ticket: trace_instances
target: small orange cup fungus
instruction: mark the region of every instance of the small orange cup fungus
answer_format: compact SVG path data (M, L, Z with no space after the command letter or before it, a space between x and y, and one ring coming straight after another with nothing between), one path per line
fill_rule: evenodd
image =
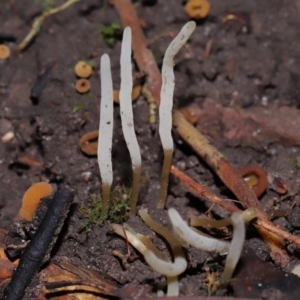
M76 91L82 94L87 93L90 89L90 84L89 80L85 79L81 78L83 79L79 79L76 83Z
M119 97L119 92L121 91L117 90L113 90L113 100L115 103L119 103L120 102Z
M98 140L99 132L98 130L90 132L89 132L85 134L80 138L79 145L81 151L88 155L97 155L98 144Z
M9 47L3 44L0 44L0 59L4 59L3 60L7 59L10 55L10 51Z
M92 72L92 67L90 65L83 61L79 61L75 66L74 71L77 76L81 78L87 78L91 76Z
M210 3L206 0L190 0L186 3L185 8L185 10L188 16L193 19L195 20L199 20L204 18L207 17L207 16L210 11Z
M135 84L133 85L132 94L132 101L133 101L137 100L141 93L142 87L140 84ZM120 103L119 96L119 90L114 90L113 93L113 99L115 103Z
M137 100L141 93L142 87L142 86L138 84L134 84L133 86L132 95L132 101L133 101Z
M41 199L52 194L53 189L51 185L49 183L43 182L40 182L33 184L24 194L22 201L22 205L20 210L19 213L20 218L29 222L31 222Z

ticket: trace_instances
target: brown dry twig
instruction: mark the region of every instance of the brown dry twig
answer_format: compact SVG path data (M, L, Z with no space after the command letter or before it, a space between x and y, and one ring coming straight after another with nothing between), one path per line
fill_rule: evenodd
M114 0L113 3L121 19L124 28L128 26L131 26L133 40L132 41L132 46L135 60L137 63L140 70L145 72L148 76L146 78L146 83L149 89L153 95L155 99L157 104L159 104L160 98L160 92L161 88L162 80L160 73L151 50L147 48L147 41L144 35L134 8L130 0Z
M65 9L80 0L69 0L59 6L46 11L36 18L33 23L30 31L18 46L17 49L17 54L18 54L26 48L33 39L38 33L44 21L48 16L59 12Z

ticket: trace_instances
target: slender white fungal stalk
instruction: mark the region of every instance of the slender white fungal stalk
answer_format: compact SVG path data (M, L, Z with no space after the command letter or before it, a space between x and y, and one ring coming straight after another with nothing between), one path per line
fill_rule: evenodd
M167 293L167 297L178 297L179 295L179 287L178 276L173 276L175 277L167 277L167 282L168 286Z
M122 122L122 126L124 137L128 147L132 163L133 175L133 183L131 204L130 211L130 215L134 217L136 210L136 206L138 198L141 172L141 156L139 147L134 129L133 113L132 108L132 89L133 83L132 76L131 53L131 27L126 27L123 34L123 39L122 43L120 63L121 65L121 83L119 96L120 100L121 118Z
M174 232L179 236L179 238L183 240L188 244L200 249L205 250L209 252L213 252L223 253L228 252L229 246L230 245L228 242L220 241L216 239L204 236L197 233L188 226L186 222L182 219L180 215L174 208L169 208L168 212L173 228Z
M194 21L190 21L184 26L166 50L163 62L162 71L162 85L160 98L159 115L159 133L164 153L164 161L162 170L160 194L159 199L158 208L164 208L166 201L169 177L173 152L173 141L171 133L172 125L172 116L173 98L175 82L175 78L173 69L174 65L174 57L186 42L196 27L196 23Z
M187 264L185 257L176 257L173 263L164 260L159 258L141 242L137 236L123 228L117 224L112 224L112 229L113 227L114 232L128 240L130 244L134 247L143 255L145 260L150 267L157 272L163 275L173 277L178 275L182 273L186 270ZM127 233L125 237L124 231Z
M101 57L100 67L101 87L100 123L99 126L98 148L97 152L98 156L98 162L102 184L102 195L103 201L102 216L105 216L109 209L110 205L110 195L111 187L113 179L112 162L111 155L112 146L113 124L113 89L109 55L105 54Z
M241 254L245 239L245 222L242 215L238 213L233 213L231 216L232 223L233 227L233 237L231 241L228 254L226 258L225 267L220 279L221 285L222 286L227 286L232 276L238 261L241 255Z

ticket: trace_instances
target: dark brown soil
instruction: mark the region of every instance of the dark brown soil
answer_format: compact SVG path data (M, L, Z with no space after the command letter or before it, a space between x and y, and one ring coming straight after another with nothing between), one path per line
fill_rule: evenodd
M120 19L113 7L96 0L84 0L65 10L46 19L38 35L27 49L18 56L12 55L8 60L0 61L0 137L12 130L16 136L6 143L0 142L0 200L1 214L0 227L8 230L18 213L23 193L32 184L39 181L48 181L55 187L59 185L76 190L77 194L64 237L55 255L72 259L77 264L95 270L104 272L116 279L120 284L132 284L141 287L147 285L153 290L165 278L150 269L139 254L131 247L132 255L138 257L132 262L133 272L125 271L117 258L111 254L116 249L125 254L127 250L124 240L113 234L109 225L95 226L87 234L82 230L85 220L79 217L78 208L88 204L91 193L95 193L101 189L100 176L96 157L88 157L81 152L78 145L79 139L83 134L98 129L100 89L99 76L99 59L103 53L108 53L111 59L114 88L119 88L120 71L119 62L121 41L118 37L113 47L108 47L101 35L102 24L120 23ZM178 107L191 105L194 110L205 108L207 103L218 106L247 111L257 107L266 110L275 110L282 106L288 106L298 111L300 100L300 5L298 0L251 1L231 0L224 1L210 0L211 11L207 19L199 23L188 44L176 57L175 75L176 79L175 102ZM274 222L287 231L299 235L300 220L299 175L295 162L300 154L300 149L297 141L283 144L266 136L264 141L258 144L236 143L226 136L207 134L212 142L237 169L248 164L259 164L270 174L277 174L285 180L289 188L289 196L282 200L278 194L269 188L261 200L267 211L273 208L288 209L293 204L295 210L287 217L277 218ZM153 131L149 124L149 113L147 101L141 96L134 104L135 126L143 160L142 175L144 180L139 199L139 205L147 208L154 219L170 228L167 211L155 209L158 196L160 174L163 156L157 131ZM185 13L182 1L167 1L159 0L154 6L148 6L136 1L137 15L146 21L145 35L149 41L155 40L150 46L160 68L164 52L171 40L169 33L176 34L189 19ZM18 1L11 0L2 2L0 13L0 33L11 33L17 37L17 43L7 43L13 53L20 42L28 32L34 19L42 10L41 1L24 0ZM218 195L233 197L204 162L174 134L176 148L173 160L174 165ZM217 263L217 267L210 267L211 271L221 270L224 259L189 247L186 251L189 263L187 272L180 277L180 295L195 296L207 296L207 288L205 283L208 257ZM115 184L131 185L131 164L122 134L119 108L115 105L113 157L114 177ZM208 202L191 196L175 177L171 177L167 207L175 207L187 221L190 215L198 216L205 213L210 206ZM91 92L82 96L75 91L76 77L73 70L77 60L87 60L96 64L91 79ZM55 61L51 77L38 102L33 103L29 95L38 75ZM246 246L253 249L265 264L272 264L269 251L253 230L250 228ZM167 245L150 230L137 216L127 221L138 232L151 236L160 250L168 252ZM283 270L289 273L298 262L299 250L295 245L289 245L290 264ZM243 293L247 286L242 285L229 291L230 295L240 295L260 298L265 289L261 289L258 294ZM209 39L215 39L209 58L205 58L202 54ZM222 24L223 17L236 12L241 19ZM216 217L225 217L229 213L216 206L211 213ZM41 166L34 166L24 162L24 156L38 162ZM283 296L275 299L293 299L289 292L281 290ZM265 299L274 299L265 291ZM222 291L221 296L229 292ZM286 114L286 122L290 121Z

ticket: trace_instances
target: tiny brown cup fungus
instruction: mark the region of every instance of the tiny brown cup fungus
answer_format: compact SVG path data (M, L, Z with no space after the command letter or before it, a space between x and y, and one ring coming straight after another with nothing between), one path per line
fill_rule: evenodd
M180 111L186 119L187 121L193 125L197 125L196 124L198 120L197 116L193 113L191 109L186 107L184 107L180 109Z
M76 90L77 92L82 94L87 93L90 89L90 84L89 80L85 79L81 78L83 79L79 79L76 83Z
M10 51L9 47L3 44L1 44L0 47L0 59L4 59L3 60L7 59L10 55Z
M132 100L133 102L137 100L141 93L142 87L142 86L138 84L134 84L133 86L132 93ZM119 96L119 92L121 91L117 90L114 90L113 93L113 99L115 103L119 104L120 103Z
M51 195L53 190L52 186L49 183L45 182L38 182L29 187L25 193L22 199L22 205L20 210L19 213L20 218L29 222L31 222L41 199L43 198Z
M92 67L90 65L83 61L79 61L75 66L74 71L76 75L80 78L87 78L91 76L92 72Z
M195 20L199 20L204 18L207 17L208 14L210 10L210 3L206 0L190 0L186 3L185 8L185 10L188 16L193 19Z
M259 197L264 193L268 186L268 178L267 173L264 169L257 165L247 165L239 170L240 173L249 186L252 188L257 197Z

